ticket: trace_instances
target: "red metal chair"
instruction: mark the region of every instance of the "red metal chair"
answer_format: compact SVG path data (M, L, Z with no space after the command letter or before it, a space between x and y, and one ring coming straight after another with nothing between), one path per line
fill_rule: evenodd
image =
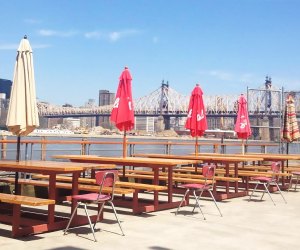
M290 182L289 189L292 188L292 178L293 176L297 176L296 177L296 181L294 189L296 192L297 188L298 182L300 174L300 172L298 171L294 171L296 172L292 172L292 174Z
M99 186L99 193L90 193L79 195L72 196L72 199L78 201L77 205L72 214L68 224L64 232L65 235L69 228L79 206L82 205L84 206L85 212L88 219L91 230L93 234L94 240L97 241L95 235L94 229L100 217L100 215L103 210L105 204L108 203L110 204L114 212L117 221L121 230L123 236L125 235L123 231L119 220L113 203L115 182L117 177L117 171L105 170L107 171L99 171L95 173L96 182ZM96 204L100 205L100 206L95 223L92 225L90 217L88 213L87 206L89 204ZM111 187L112 191L110 195L102 192L103 187Z
M280 173L281 165L281 163L279 162L272 162L271 168L272 174L272 176L270 177L263 176L259 176L252 178L252 180L257 181L256 185L251 194L248 201L250 201L259 184L263 184L263 185L265 189L261 197L261 201L263 198L265 193L267 192L272 201L274 205L276 205L268 189L270 185L275 185L280 193L285 203L287 203L279 187L278 182L278 175L275 174Z
M186 191L177 210L175 215L177 215L181 206L183 203L186 197L189 193L191 191L193 191L193 195L195 199L195 204L192 212L193 214L196 207L197 206L198 206L203 217L205 221L206 219L200 206L199 200L200 200L204 191L210 192L209 193L213 200L222 218L222 214L220 210L212 193L215 182L214 180L216 167L214 164L209 165L205 163L202 169L202 175L204 176L205 180L204 184L199 184L193 183L181 185L181 187L186 188ZM199 196L196 195L197 192L200 192Z

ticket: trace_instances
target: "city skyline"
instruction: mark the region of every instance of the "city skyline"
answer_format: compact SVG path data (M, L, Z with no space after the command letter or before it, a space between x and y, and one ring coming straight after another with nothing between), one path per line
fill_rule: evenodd
M298 41L300 37L298 12L300 2L293 0L265 0L239 1L235 0L225 1L152 1L142 0L137 2L125 0L107 1L39 1L31 0L24 2L13 0L1 3L0 29L6 32L0 33L0 78L12 80L17 47L23 36L27 35L33 49L37 95L40 101L44 101L58 105L69 103L75 106L82 106L89 99L98 99L99 90L109 90L112 94L116 92L119 77L124 67L128 66L133 77L133 99L140 98L159 88L162 80L168 81L171 88L185 95L189 95L196 83L200 83L205 95L222 94L239 94L246 91L247 86L254 88L263 86L266 75L272 76L273 85L290 90L297 90L300 85L299 67L300 62Z

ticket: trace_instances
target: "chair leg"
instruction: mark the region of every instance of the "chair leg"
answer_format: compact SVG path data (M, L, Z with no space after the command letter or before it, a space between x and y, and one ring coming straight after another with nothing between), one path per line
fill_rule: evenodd
M203 189L197 198L197 196L196 195L194 190L194 193L195 199L198 200L198 203L200 198L201 198L204 191ZM194 212L194 211L197 205L197 202L195 202L192 212L193 214Z
M101 203L101 206L97 215L97 218L95 222L93 227L95 231L95 227L96 225L99 220L101 212L102 212L104 207L104 203Z
M280 188L279 187L278 183L276 182L275 181L276 187L277 185L278 190L280 193L280 194L287 205L287 202L284 197L282 193Z
M274 205L276 206L275 202L273 201L275 200L273 200L268 188L269 188L270 184L269 182L267 186L264 182L263 184L264 186L266 191L271 199ZM265 192L264 192L261 198L261 201L263 197L265 193Z
M208 190L217 208L219 212L221 217L223 217L221 212L214 197L211 191L212 190Z
M72 213L72 214L67 225L66 229L64 230L64 234L65 236L69 228L74 217L77 210L77 209L81 203L79 202L78 202L73 212Z
M187 194L189 193L189 189L187 189L178 207L176 211L175 216L177 216L179 210L182 204L185 199Z
M293 178L292 179L293 175L292 177L291 175L290 180L289 186L287 191L290 192L288 191L292 188L292 184Z
M196 202L196 206L197 204L199 208L204 220L206 220L206 219L202 210L200 206L199 199L196 195L196 190L194 190L193 192ZM200 198L203 192L203 189L201 193L199 196ZM194 212L194 208L193 211L191 212Z
M94 240L96 242L97 242L97 238L96 240L94 229L91 222L90 217L87 210L87 206L88 205L84 204L84 209L89 222L90 227L93 234Z
M297 191L297 187L299 178L299 175L297 175L297 177L295 187L295 191Z
M121 226L121 224L118 218L114 205L111 201L108 201L110 204L113 210L117 221L121 230L123 236L125 236L125 235Z
M253 189L251 194L248 200L249 202L251 200L252 196L256 190L259 184L258 181L257 183L254 189Z

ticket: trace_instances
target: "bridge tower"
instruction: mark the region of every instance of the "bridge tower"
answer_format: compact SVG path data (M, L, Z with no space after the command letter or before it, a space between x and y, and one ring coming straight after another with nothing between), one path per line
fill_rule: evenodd
M161 89L160 107L159 105L160 112L160 116L158 118L158 122L160 127L159 130L162 129L162 130L166 129L166 130L170 129L170 117L166 115L169 113L169 85L168 80L165 84L164 80L162 80Z

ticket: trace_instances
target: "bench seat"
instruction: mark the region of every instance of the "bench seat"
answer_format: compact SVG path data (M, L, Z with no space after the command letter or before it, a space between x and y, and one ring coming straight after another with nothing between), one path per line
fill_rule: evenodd
M137 183L120 181L116 181L116 188L127 188L143 190L150 191L162 191L167 190L167 186L156 185L148 184ZM90 184L96 184L96 180L95 179L87 178L79 178L79 183ZM70 182L72 181L72 177L69 176L57 175L56 178L57 181ZM40 175L33 175L32 178L37 179L48 179L49 177L48 175L44 175L38 174Z
M19 179L18 182L20 184L25 184L29 185L47 187L49 186L49 182L47 181L36 180L30 179ZM80 191L97 192L99 191L99 186L93 185L78 184L78 188ZM132 189L115 187L114 192L117 194L131 194L135 191ZM72 189L72 183L70 183L56 182L56 188L65 189ZM0 177L0 182L12 183L16 182L14 178L6 177L2 177L1 179ZM104 187L102 192L111 193L112 189L110 188Z
M55 201L50 199L45 199L33 197L12 194L0 193L0 202L12 204L22 205L33 206L41 206L46 205L55 204Z

